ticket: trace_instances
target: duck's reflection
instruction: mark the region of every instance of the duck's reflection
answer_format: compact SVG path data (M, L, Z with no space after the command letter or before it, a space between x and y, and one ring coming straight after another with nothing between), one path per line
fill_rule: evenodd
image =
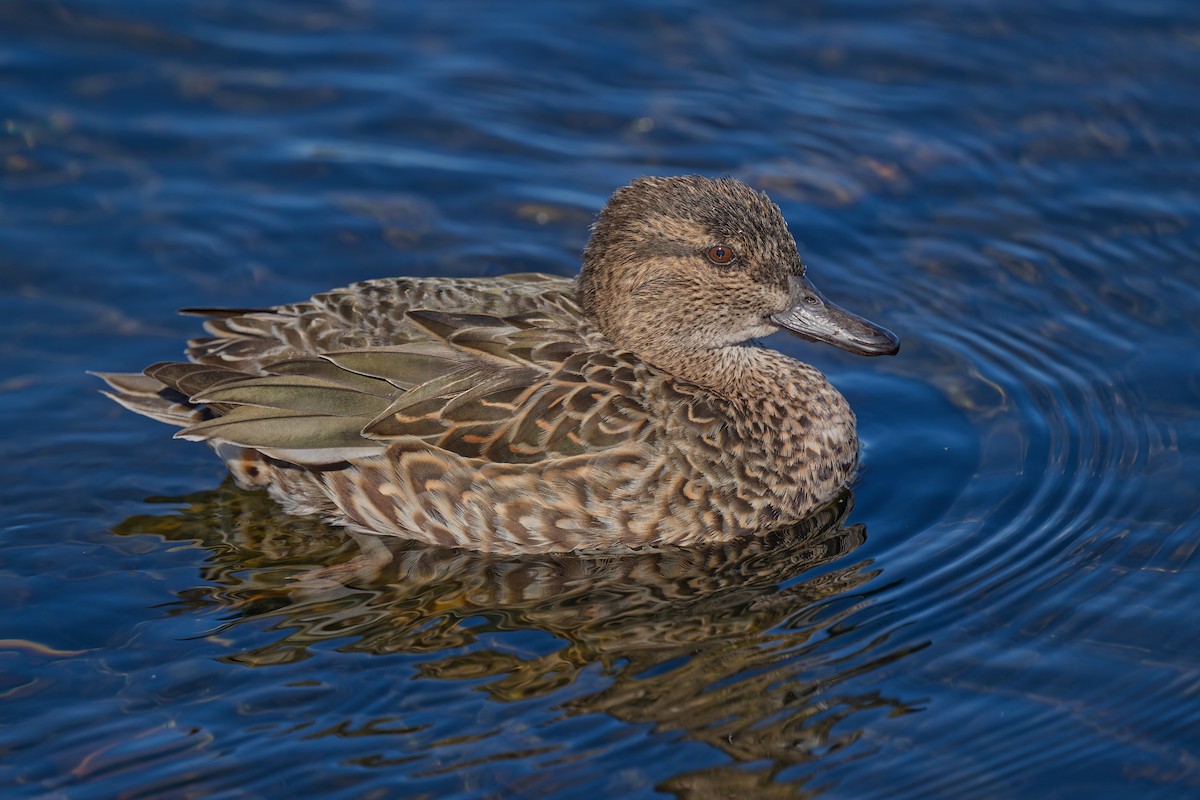
M167 515L130 517L115 532L197 541L212 552L204 576L213 586L181 593L177 612L222 609L233 624L260 618L283 619L271 644L226 656L230 662L259 667L304 658L310 645L332 641L344 652L427 654L420 673L441 680L467 679L499 702L532 698L570 685L584 669L600 667L610 678L605 689L570 701L569 713L598 713L676 731L721 750L738 763L757 762L751 769L708 769L673 779L663 789L690 796L767 787L781 769L823 757L860 737L864 723L846 722L860 711L894 713L912 710L896 698L843 688L843 682L901 658L914 650L890 648L885 637L843 636L855 627L853 616L870 604L878 569L847 557L866 540L862 525L844 525L853 500L848 492L804 523L763 537L704 547L613 555L501 557L433 548L398 539L352 535L313 520L285 516L261 493L243 492L229 483L216 490L167 501L188 505ZM544 631L567 645L545 655L498 652L479 637L484 631Z

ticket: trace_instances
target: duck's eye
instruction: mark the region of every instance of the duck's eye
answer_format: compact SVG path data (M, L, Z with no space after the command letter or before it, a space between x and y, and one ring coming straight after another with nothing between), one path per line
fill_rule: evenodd
M733 261L735 254L733 248L722 244L711 246L706 253L708 257L714 264L725 265Z

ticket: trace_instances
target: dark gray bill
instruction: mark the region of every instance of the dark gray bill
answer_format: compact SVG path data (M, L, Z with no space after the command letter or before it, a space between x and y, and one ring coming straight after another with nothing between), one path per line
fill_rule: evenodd
M791 292L791 304L788 309L770 317L773 322L806 339L827 343L857 354L869 356L894 355L899 349L899 340L892 332L827 301L805 276L792 276L790 280Z

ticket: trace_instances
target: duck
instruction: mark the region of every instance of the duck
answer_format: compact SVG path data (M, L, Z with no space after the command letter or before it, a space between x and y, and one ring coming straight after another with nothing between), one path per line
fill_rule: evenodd
M291 304L258 309L184 309L181 313L204 316L206 335L187 342L187 360L153 364L140 373L95 373L108 384L103 393L127 409L179 428L175 437L210 444L242 489L264 489L290 514L315 515L356 532L399 536L435 546L504 554L623 550L719 543L793 526L834 500L855 479L860 450L853 410L819 370L756 341L780 330L864 356L895 355L900 345L894 333L830 302L814 286L781 210L767 195L732 177L640 177L615 191L594 220L576 279L538 273L472 278L398 277L366 280Z

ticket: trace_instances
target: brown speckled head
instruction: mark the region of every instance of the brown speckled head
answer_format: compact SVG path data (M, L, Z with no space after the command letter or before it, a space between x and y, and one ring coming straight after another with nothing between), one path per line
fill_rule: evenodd
M696 364L719 350L729 357L729 348L784 328L808 340L828 343L863 356L892 355L898 351L899 342L893 333L827 301L809 280L780 209L767 196L732 178L640 178L615 193L599 216L587 247L578 288L583 309L617 348L625 348L668 370L679 370L686 363Z
M724 347L769 334L780 328L767 318L788 308L791 298L789 279L805 271L780 209L764 194L733 178L682 177L641 178L616 191L598 218L585 252L579 287L583 306L614 344L648 355L652 353Z

